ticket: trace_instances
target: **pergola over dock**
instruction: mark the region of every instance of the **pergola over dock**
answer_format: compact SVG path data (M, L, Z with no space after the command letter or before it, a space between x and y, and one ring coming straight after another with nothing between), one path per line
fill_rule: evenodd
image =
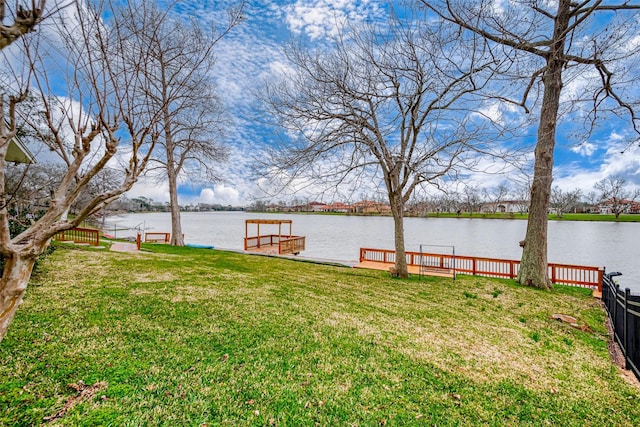
M291 254L298 254L305 249L305 236L296 236L292 235L292 220L272 219L250 219L245 221L245 227L244 250L249 251L276 254L282 255ZM260 225L278 226L278 234L261 234L260 229ZM250 236L250 230L249 229L251 224L255 225L256 234ZM288 232L283 234L282 225L288 225Z

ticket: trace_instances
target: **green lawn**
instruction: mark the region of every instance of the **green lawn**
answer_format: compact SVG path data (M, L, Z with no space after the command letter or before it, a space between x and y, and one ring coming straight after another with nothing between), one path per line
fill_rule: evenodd
M560 286L550 293L521 287L510 281L461 276L457 281L431 278L391 279L387 273L208 250L148 245L155 253L127 254L85 249L59 249L45 260L30 285L24 303L0 348L0 425L37 425L58 414L52 425L280 426L479 425L632 426L640 423L640 390L624 379L609 360L603 310L588 291ZM572 315L591 328L585 333L549 318L554 312ZM97 390L79 395L83 383Z

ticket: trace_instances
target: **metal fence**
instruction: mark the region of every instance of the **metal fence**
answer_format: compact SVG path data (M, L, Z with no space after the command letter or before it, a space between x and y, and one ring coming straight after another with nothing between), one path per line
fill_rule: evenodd
M632 295L627 287L623 292L613 278L621 274L613 271L612 273L603 274L602 299L608 313L614 332L615 340L620 346L625 358L625 368L632 370L638 379L640 378L640 295Z

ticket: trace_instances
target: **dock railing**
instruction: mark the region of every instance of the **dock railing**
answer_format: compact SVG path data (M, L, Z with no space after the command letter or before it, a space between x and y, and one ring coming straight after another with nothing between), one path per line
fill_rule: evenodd
M291 238L285 239L281 239L278 244L279 246L279 254L298 254L305 249L305 236L292 236Z
M278 254L297 254L305 249L305 236L289 236L273 234L267 235L248 237L244 238L244 250L249 251L263 247L276 246L278 247Z
M72 229L59 232L53 236L53 239L61 242L68 241L72 241L77 244L86 244L94 246L99 246L99 239L100 231L95 229L81 228L76 227Z
M612 279L621 273L609 273L603 275L602 300L608 314L614 334L614 339L620 346L625 358L625 368L632 370L636 377L640 380L640 295L632 295L629 288L621 290L619 285Z
M407 265L420 267L421 261L428 259L428 263L440 266L455 265L456 273L466 274L489 277L516 279L521 261L490 258L464 256L458 255L438 254L414 252L406 251ZM552 283L596 289L601 293L602 287L603 269L598 267L548 263L549 275ZM370 261L394 264L396 255L394 250L360 248L360 262Z

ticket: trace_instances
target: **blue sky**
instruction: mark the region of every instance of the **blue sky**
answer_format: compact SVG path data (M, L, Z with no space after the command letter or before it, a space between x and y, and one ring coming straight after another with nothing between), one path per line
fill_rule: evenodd
M266 196L256 179L252 159L282 137L278 130L264 125L267 118L254 95L268 81L287 65L282 51L284 44L291 39L302 39L312 44L325 42L336 34L339 23L347 21L352 24L362 21L385 22L390 12L386 2L367 0L259 0L247 2L244 13L246 19L219 43L215 51L217 61L214 78L221 96L234 120L227 130L227 138L231 151L230 162L219 167L221 182L204 185L189 183L186 177L180 187L180 204L197 202L243 205L251 202L254 198L265 197L271 200L287 199L285 195ZM595 182L609 175L622 174L630 181L640 186L640 150L633 146L620 154L634 134L628 122L608 117L587 142L572 136L570 123L561 126L558 133L555 160L554 184L566 190L581 188L585 193L591 190ZM143 196L164 202L168 200L168 185L143 179L126 195L130 197ZM486 189L519 178L514 170L502 175L474 174L467 179ZM186 14L219 13L219 1L202 0L201 2L182 2L179 11ZM580 90L593 76L574 75L568 77L565 90L567 97L579 96ZM297 194L298 198L318 199L319 188L309 188ZM528 143L535 140L535 127L530 127ZM372 195L372 189L363 189L362 194ZM223 4L234 4L234 0L222 0ZM640 35L635 42L640 46ZM640 89L635 87L636 98Z

